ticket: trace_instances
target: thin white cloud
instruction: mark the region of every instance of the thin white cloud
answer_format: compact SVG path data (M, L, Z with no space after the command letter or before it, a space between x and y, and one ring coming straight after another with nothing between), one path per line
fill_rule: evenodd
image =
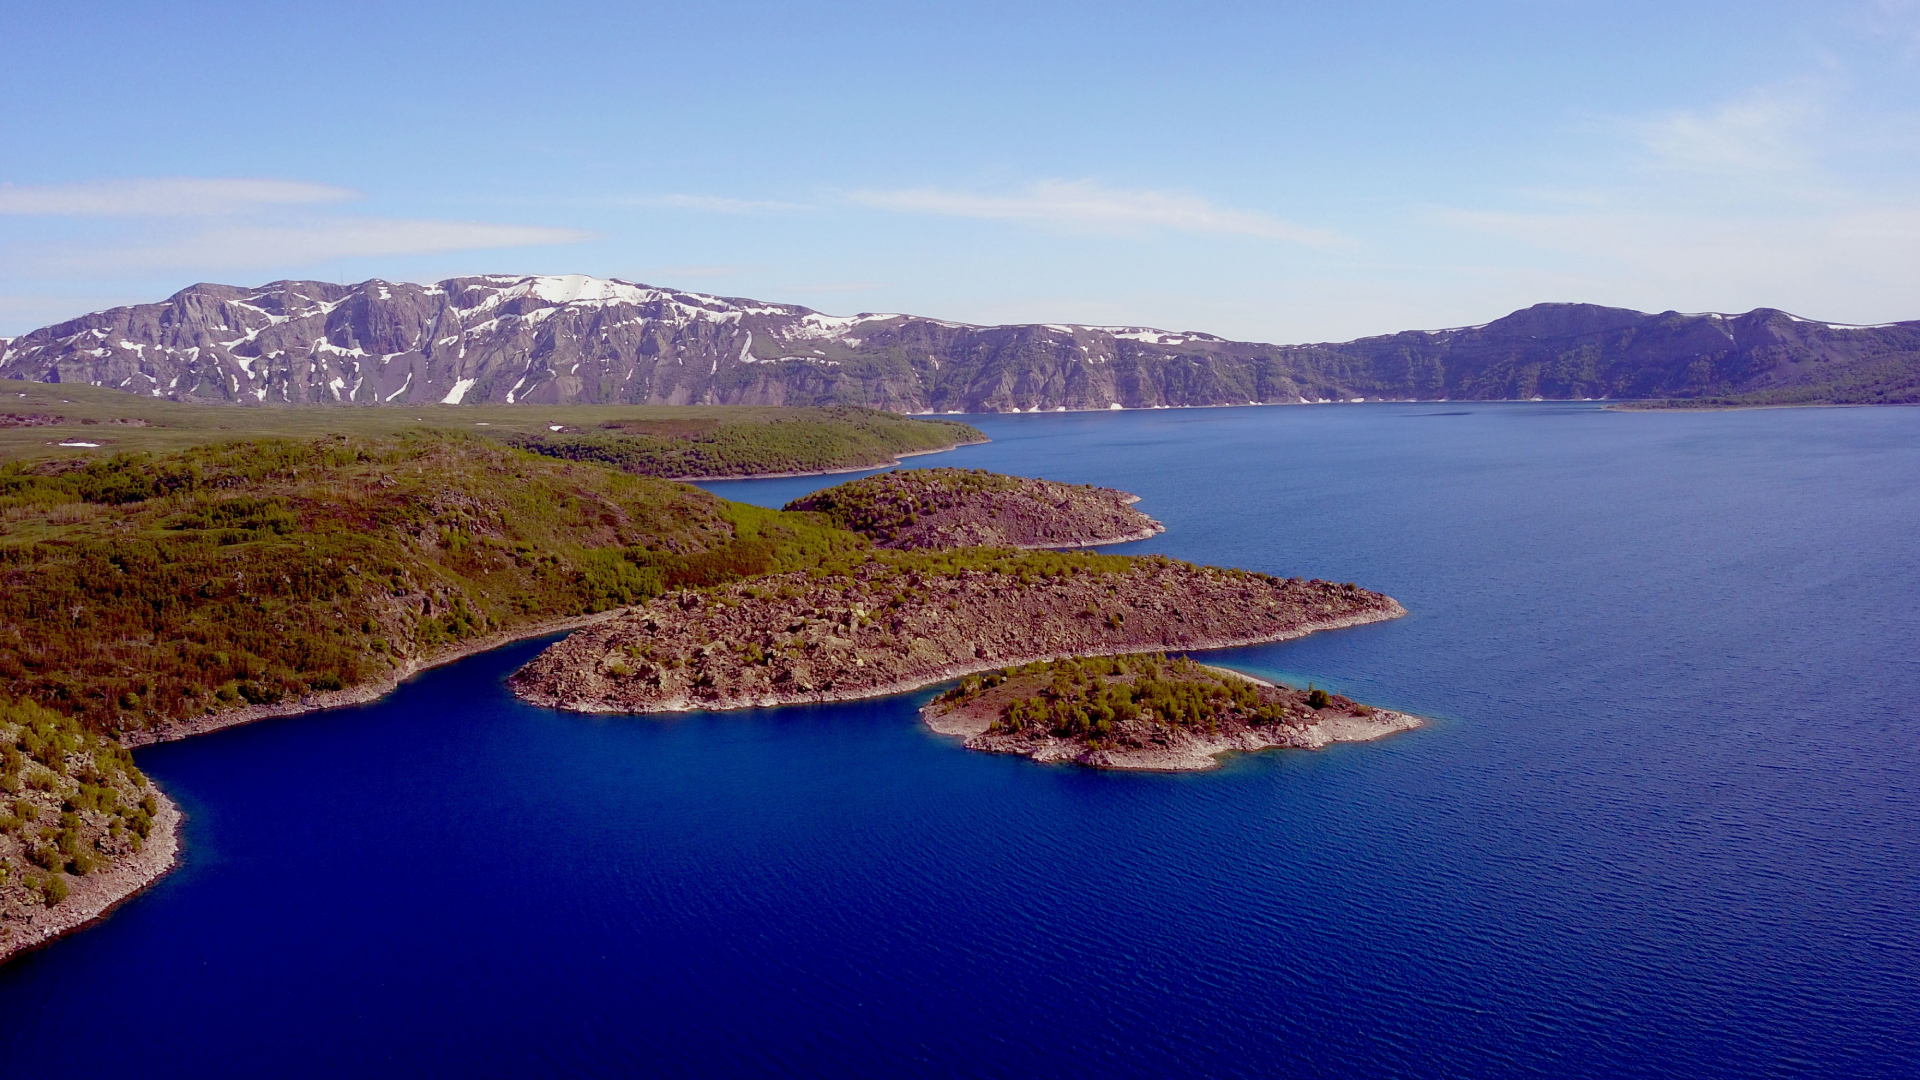
M48 258L49 270L74 272L176 269L180 268L235 269L309 265L338 259L439 254L446 252L569 244L594 239L594 234L571 229L428 220L347 218L296 225L238 225L217 227L150 245L65 252Z
M802 204L765 200L752 200L721 196L674 194L633 196L616 200L622 205L684 209L729 214L749 214L798 210L807 208Z
M1761 88L1708 109L1675 111L1655 118L1627 122L1628 129L1639 139L1655 165L1676 169L1707 172L1786 172L1805 169L1814 163L1809 135L1822 113L1817 88L1805 82L1776 87Z
M893 211L990 220L1025 222L1081 230L1130 232L1151 229L1260 238L1324 247L1341 246L1345 238L1331 230L1301 226L1263 213L1223 207L1198 196L1167 191L1111 189L1089 181L1054 181L1035 183L1016 195L991 195L937 188L851 192L846 197L856 204Z
M0 185L0 214L30 216L199 216L236 214L265 207L330 203L352 198L356 193L344 188L308 182L266 179L220 178L139 178L49 185Z

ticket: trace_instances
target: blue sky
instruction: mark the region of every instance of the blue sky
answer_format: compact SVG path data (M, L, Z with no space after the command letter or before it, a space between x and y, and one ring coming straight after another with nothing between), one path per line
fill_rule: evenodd
M101 307L159 298L197 280L252 284L279 278L430 280L469 272L585 273L806 305L829 312L902 311L962 320L1130 323L1288 343L1481 322L1534 302L1567 299L1684 312L1774 306L1838 322L1920 318L1920 0L1708 3L1460 2L1456 3L446 4L28 4L7 11L0 121L0 335Z

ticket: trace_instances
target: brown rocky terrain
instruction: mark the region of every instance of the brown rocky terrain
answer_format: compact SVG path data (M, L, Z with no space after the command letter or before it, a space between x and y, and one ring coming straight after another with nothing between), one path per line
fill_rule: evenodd
M1139 497L1113 489L996 474L982 470L938 468L892 471L819 490L786 505L785 510L819 512L839 527L865 535L882 547L900 549L941 549L967 547L1060 548L1095 546L1145 539L1165 530L1163 525L1132 507Z
M533 703L582 711L661 712L842 700L909 690L966 674L1038 660L1161 649L1202 649L1282 640L1321 630L1389 619L1405 613L1394 599L1356 586L1198 566L1164 558L968 550L945 555L881 553L837 573L790 572L709 590L673 592L555 644L508 681L515 693Z
M925 706L922 718L936 732L963 737L968 749L1023 755L1042 762L1065 761L1101 768L1181 771L1214 768L1221 753L1277 748L1317 749L1335 742L1367 741L1419 726L1421 721L1407 714L1373 708L1340 695L1285 687L1181 658L1138 654L1037 663L970 678Z

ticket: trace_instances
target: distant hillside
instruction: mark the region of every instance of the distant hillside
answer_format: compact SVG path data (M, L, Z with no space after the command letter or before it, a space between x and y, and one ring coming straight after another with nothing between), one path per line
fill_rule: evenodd
M1231 341L1204 333L1057 324L977 326L904 315L827 316L806 308L589 278L490 276L452 279L435 284L278 282L254 289L203 283L157 303L97 312L0 343L0 377L110 387L150 396L228 402L862 405L904 412L1133 408L1353 399L1674 399L1713 404L1920 402L1920 321L1860 327L1811 321L1768 308L1740 315L1648 313L1589 305L1540 304L1479 327L1401 333L1346 342L1283 346Z
M986 439L976 428L946 417L908 418L882 411L853 407L792 408L771 406L485 405L376 408L272 407L237 409L227 404L184 403L71 384L0 380L0 461L98 457L127 452L167 452L235 440L343 436L378 439L434 432L481 435L551 457L602 463L634 474L681 479L724 476L787 475L851 471L895 464L901 456L932 452Z
M1920 321L1861 326L1816 322L1773 309L1757 309L1742 315L1661 313L1656 315L1592 305L1541 304L1478 327L1410 332L1312 348L1320 355L1347 358L1351 366L1342 369L1356 390L1369 396L1471 399L1674 399L1717 404L1920 403Z

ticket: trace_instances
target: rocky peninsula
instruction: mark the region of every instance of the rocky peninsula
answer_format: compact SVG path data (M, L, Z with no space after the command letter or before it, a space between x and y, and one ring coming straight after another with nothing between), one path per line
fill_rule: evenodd
M90 922L167 872L175 864L180 811L135 767L128 749L61 714L30 701L0 697L0 961Z
M1023 755L1042 762L1066 761L1109 769L1188 771L1217 767L1220 754L1280 747L1317 749L1336 742L1369 741L1421 725L1410 715L1371 707L1323 690L1290 688L1163 654L1135 654L1036 663L967 678L923 707L923 719L935 732L962 737L969 750Z
M888 472L824 489L788 503L785 510L821 513L835 526L865 535L880 547L900 549L941 549L967 547L1042 548L1054 549L1106 545L1150 538L1165 527L1132 507L1139 497L1119 490L955 468L932 468Z
M943 554L877 553L840 573L788 572L703 591L677 590L553 645L508 681L512 691L532 703L580 711L649 713L843 700L902 692L979 671L1072 656L1215 648L1284 640L1323 630L1390 619L1406 613L1394 599L1356 586L1200 566L1156 556L1132 558L1084 553L1030 553L972 549Z

